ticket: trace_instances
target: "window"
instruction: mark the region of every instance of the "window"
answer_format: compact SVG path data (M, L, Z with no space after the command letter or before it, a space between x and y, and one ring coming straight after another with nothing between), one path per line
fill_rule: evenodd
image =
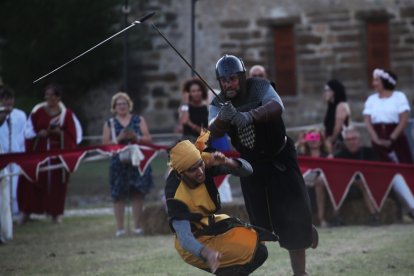
M287 26L277 26L273 28L274 49L275 67L275 75L276 89L279 95L288 96L296 96L296 76L295 53L294 40L293 25L289 25Z
M368 83L370 87L372 80L372 73L375 68L382 68L386 69L390 68L390 59L389 30L388 21L377 21L367 22L367 63Z

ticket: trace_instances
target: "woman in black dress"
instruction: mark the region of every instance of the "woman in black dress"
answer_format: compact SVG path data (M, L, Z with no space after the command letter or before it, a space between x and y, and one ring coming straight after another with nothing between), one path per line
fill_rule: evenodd
M324 120L325 136L328 142L332 145L333 149L332 151L335 152L340 151L343 147L343 138L341 134L344 126L348 126L350 122L351 117L351 113L350 108L347 102L346 90L343 84L339 80L332 79L327 82L324 89L324 98L327 104L327 109Z
M180 106L179 115L179 124L177 128L178 132L182 132L182 138L187 139L194 142L200 134L201 128L208 128L208 123L207 88L201 80L196 78L193 78L186 81L183 86L183 90L184 104Z

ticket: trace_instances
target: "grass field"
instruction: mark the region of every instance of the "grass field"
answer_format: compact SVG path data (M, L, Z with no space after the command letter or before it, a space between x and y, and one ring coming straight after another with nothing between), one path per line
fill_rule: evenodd
M174 250L171 235L113 238L113 216L66 217L63 224L53 224L48 220L37 220L24 226L16 226L14 241L0 247L0 275L206 275L206 273L185 264ZM320 246L315 250L308 250L308 272L313 275L414 275L414 224L399 224L379 227L364 227L360 226L325 229L320 230ZM288 254L276 244L268 244L269 258L253 275L291 275Z
M39 219L22 226L15 226L14 240L0 247L0 275L206 275L206 273L185 264L174 250L172 235L114 238L115 224L113 215L102 215L85 217L65 217L63 224L52 224L49 220ZM308 250L308 272L313 275L414 275L414 223L406 223L376 227L355 226L324 229L320 230L320 246L315 250ZM109 160L82 164L76 173L72 174L68 189L67 209L110 207L111 201L109 192L108 173ZM253 275L292 275L287 252L276 244L268 244L269 258ZM158 201L164 186L164 177L167 160L165 154L160 154L152 163L155 187L147 197L146 203ZM231 183L236 190L239 185Z

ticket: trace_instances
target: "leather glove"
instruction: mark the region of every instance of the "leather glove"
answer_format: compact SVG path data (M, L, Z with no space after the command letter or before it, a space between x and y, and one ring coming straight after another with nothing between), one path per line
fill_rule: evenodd
M243 128L253 123L253 119L250 113L246 112L237 112L234 116L231 121L231 124L237 126L237 128Z
M232 102L225 102L227 103L223 104L221 108L217 118L222 121L227 122L231 122L232 118L237 114L237 110L235 108L231 103Z

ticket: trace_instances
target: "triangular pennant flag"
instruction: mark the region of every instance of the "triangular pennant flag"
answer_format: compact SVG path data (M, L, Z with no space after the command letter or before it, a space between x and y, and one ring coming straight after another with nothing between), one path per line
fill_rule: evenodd
M66 170L71 173L72 173L76 171L80 163L83 158L88 152L81 149L79 149L71 152L67 152L63 154L60 154L59 157Z
M158 150L156 150L150 147L146 146L141 146L140 144L140 149L144 156L144 159L139 162L138 168L141 175L143 175L148 166L157 155L158 154Z
M366 183L371 194L376 209L380 210L382 207L388 194L392 187L392 180L395 174L396 174L395 170L386 166L381 166L384 164L378 164L375 166L369 166L365 165L360 167L359 170L361 172L362 176Z
M311 169L307 167L301 165L300 168L300 172L301 170L302 175L304 175L310 171Z
M218 188L219 188L228 175L219 175L214 177L214 181L217 189Z
M41 165L48 161L49 158L46 156L32 156L32 158L28 158L25 160L19 160L15 163L18 164L21 168L22 173L30 182L36 181L39 173L39 169Z
M334 209L337 210L340 208L345 198L353 177L355 170L352 166L348 166L344 165L338 166L336 160L326 158L322 158L302 157L301 155L300 159L300 166L315 169L320 169L323 173L324 178L326 179L325 184L332 202ZM331 185L332 182L335 185Z
M401 174L404 178L411 190L414 191L414 166L406 164L394 164L390 163L366 161L343 159L316 158L300 156L298 159L301 167L320 168L324 173L327 181L326 185L328 192L332 193L331 199L334 205L340 207L353 181L356 174L360 174L366 185L369 193L377 210L379 212L392 186L392 180L395 174Z

